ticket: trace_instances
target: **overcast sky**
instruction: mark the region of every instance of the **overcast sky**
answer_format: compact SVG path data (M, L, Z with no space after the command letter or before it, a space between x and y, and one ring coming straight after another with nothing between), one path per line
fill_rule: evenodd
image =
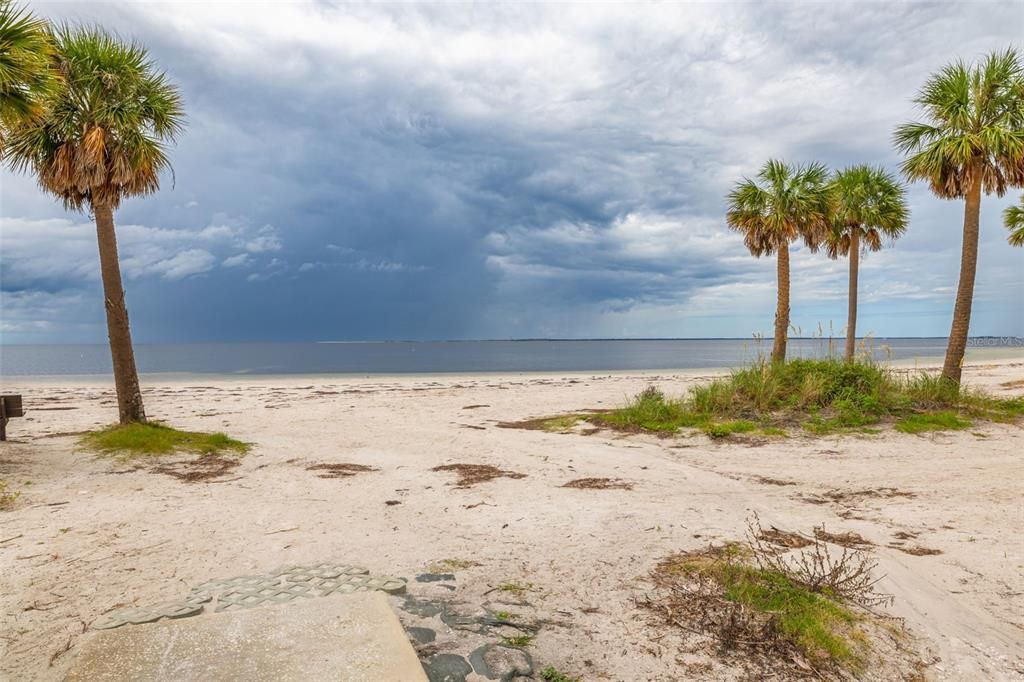
M724 224L725 197L732 183L771 157L836 166L864 162L899 167L890 141L894 126L917 117L911 99L928 76L949 61L1005 48L1024 34L1024 2L962 3L556 5L486 4L348 6L337 3L33 3L32 9L53 19L95 23L144 43L184 96L189 126L171 153L176 173L155 196L127 201L116 215L131 321L138 342L589 337L743 337L772 330L775 261L753 258ZM69 213L28 179L2 171L2 338L4 342L102 342L106 336L94 229L88 215ZM912 221L903 240L862 260L860 331L884 335L946 335L958 271L963 203L935 199L922 184L909 187ZM1024 250L1008 247L999 214L1015 195L983 199L981 249L972 334L1024 335ZM846 264L794 247L793 322L805 330L845 324Z

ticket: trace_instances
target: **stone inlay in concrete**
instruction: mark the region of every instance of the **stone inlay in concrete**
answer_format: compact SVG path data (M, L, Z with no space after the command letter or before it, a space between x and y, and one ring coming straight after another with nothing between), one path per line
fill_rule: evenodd
M315 679L342 682L426 682L424 671L384 593L355 594L343 599L311 599L241 612L232 612L91 633L82 644L65 680L71 682L307 682Z
M99 618L92 626L96 629L110 629L129 624L149 623L166 618L179 618L199 614L205 610L219 612L251 608L294 601L300 599L357 592L380 591L392 594L405 593L406 583L403 579L386 576L371 576L366 569L342 563L322 562L318 564L285 566L265 574L248 575L206 581L194 586L184 600L149 606L141 606L115 610Z
M179 618L199 614L203 609L202 604L198 604L186 602L169 602L150 606L131 607L116 610L102 616L92 624L94 629L110 629L129 624L140 624L154 622L164 618Z

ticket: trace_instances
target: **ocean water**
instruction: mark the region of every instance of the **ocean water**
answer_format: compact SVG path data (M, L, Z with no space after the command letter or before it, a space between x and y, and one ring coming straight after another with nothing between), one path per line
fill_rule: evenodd
M235 375L455 373L476 372L555 372L682 369L734 367L771 352L771 340L758 342L748 339L662 339L654 340L561 340L317 343L172 344L136 345L138 370L144 374L171 373ZM111 361L107 345L0 345L0 377L60 375L102 375L111 373ZM878 359L909 360L942 357L946 341L941 338L872 339L871 344ZM842 340L790 339L789 356L819 357L842 352Z

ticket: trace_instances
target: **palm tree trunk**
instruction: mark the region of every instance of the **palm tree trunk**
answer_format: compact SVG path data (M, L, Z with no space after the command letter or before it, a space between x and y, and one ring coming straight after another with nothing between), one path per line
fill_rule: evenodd
M975 170L972 183L966 194L960 274L951 328L942 374L943 377L958 384L961 379L962 365L968 338L977 265L981 192L981 173Z
M849 251L849 281L848 304L848 319L846 332L845 357L847 361L853 361L855 353L858 286L859 262L859 246L860 226L851 229L851 235Z
M785 361L790 310L790 273L789 244L785 243L778 248L777 259L777 309L776 313L772 357L773 362Z
M134 356L119 264L116 236L112 208L108 205L94 205L93 210L95 215L109 342L111 352L120 423L145 422L146 420Z

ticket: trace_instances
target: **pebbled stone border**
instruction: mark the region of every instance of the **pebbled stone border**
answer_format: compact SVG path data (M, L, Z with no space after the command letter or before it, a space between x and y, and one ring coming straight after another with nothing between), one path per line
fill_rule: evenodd
M347 564L327 562L308 565L288 565L265 574L246 575L206 581L194 586L183 600L145 606L136 606L114 610L98 618L92 625L93 629L110 629L128 625L154 622L166 618L179 618L197 615L207 610L219 612L283 603L305 598L325 597L334 594L379 590L391 594L403 594L406 589L406 580L394 577L370 575L367 569Z

